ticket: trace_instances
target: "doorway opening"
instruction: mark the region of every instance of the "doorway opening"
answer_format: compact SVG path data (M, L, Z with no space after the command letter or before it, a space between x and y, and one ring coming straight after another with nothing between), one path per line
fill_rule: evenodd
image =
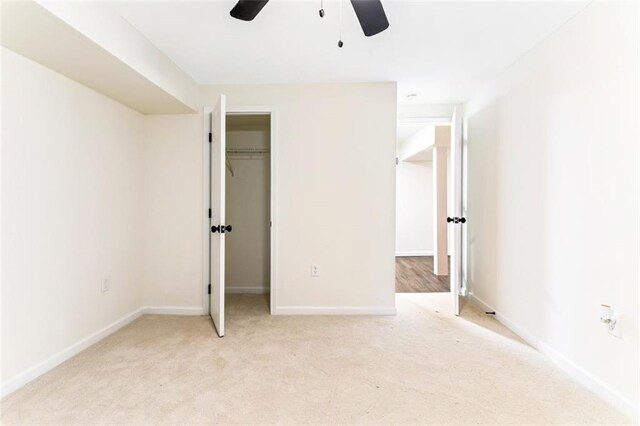
M398 120L396 160L396 278L395 287L396 293L451 293L454 314L459 315L459 296L463 295L462 276L462 236L461 227L466 221L462 213L462 144L461 107L455 106L452 117L438 118L411 118Z
M204 191L205 206L209 206L205 222L203 286L203 308L212 318L217 333L221 338L225 333L225 305L228 294L264 294L269 303L269 310L273 314L276 291L276 188L276 150L275 111L269 107L226 107L226 97L222 94L214 108L205 108L204 169L205 186Z
M233 231L226 236L225 253L225 293L243 294L250 293L268 294L270 290L270 164L271 141L270 136L270 116L265 114L258 115L228 113L226 119L225 204L226 223L233 225Z
M425 293L450 291L449 269L449 259L451 247L446 219L451 206L450 124L416 120L410 123L399 122L397 147L396 189L396 293Z

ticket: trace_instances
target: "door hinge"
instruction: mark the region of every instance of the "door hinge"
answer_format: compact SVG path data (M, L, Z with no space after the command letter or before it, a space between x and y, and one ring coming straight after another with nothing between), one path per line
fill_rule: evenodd
M208 284L208 294L211 294L211 284Z
M209 140L208 140L210 144L212 141L212 133L210 132L208 136Z
M208 212L208 217L211 218L212 216L212 211L209 207Z

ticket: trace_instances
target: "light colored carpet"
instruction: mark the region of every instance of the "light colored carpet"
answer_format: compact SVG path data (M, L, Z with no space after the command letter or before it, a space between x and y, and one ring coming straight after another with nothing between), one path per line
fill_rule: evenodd
M283 317L269 316L266 297L258 295L228 295L227 337L217 339L209 318L146 315L1 401L3 423L47 423L70 424L120 423L315 424L404 424L585 424L626 423L626 418L576 383L491 318L467 306L459 319L449 314L449 294L402 294L397 297L398 316L392 317Z

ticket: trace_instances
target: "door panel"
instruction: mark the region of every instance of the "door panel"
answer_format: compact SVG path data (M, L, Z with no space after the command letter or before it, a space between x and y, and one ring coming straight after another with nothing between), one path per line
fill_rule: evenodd
M452 172L451 176L452 184L452 217L462 218L462 115L461 106L456 106L453 114L451 128L451 168ZM450 285L453 302L453 310L455 315L459 315L460 311L460 301L462 269L462 226L464 226L464 222L450 222L449 228L452 233L452 242L450 276Z
M211 135L211 179L210 186L211 190L210 249L210 276L211 282L210 305L210 314L219 337L223 337L225 332L225 313L224 309L225 283L225 235L224 231L225 219L225 177L226 143L225 139L226 131L226 98L222 94L211 115L211 125L210 129ZM219 228L214 232L215 227Z

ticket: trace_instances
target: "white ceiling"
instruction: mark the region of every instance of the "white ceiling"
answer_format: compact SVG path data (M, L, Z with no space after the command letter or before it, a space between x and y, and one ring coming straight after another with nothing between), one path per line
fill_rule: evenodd
M253 22L238 21L228 15L236 0L220 0L215 2L169 1L127 1L110 3L118 12L200 84L248 84L380 81L398 81L399 103L451 103L464 101L484 82L506 68L544 38L586 6L586 2L439 2L382 0L391 26L387 31L368 39L364 36L349 1L344 0L342 39L346 45L341 49L337 48L339 3L331 0L324 0L326 15L322 20L318 15L320 1L271 0ZM417 93L416 98L406 99L408 93Z

